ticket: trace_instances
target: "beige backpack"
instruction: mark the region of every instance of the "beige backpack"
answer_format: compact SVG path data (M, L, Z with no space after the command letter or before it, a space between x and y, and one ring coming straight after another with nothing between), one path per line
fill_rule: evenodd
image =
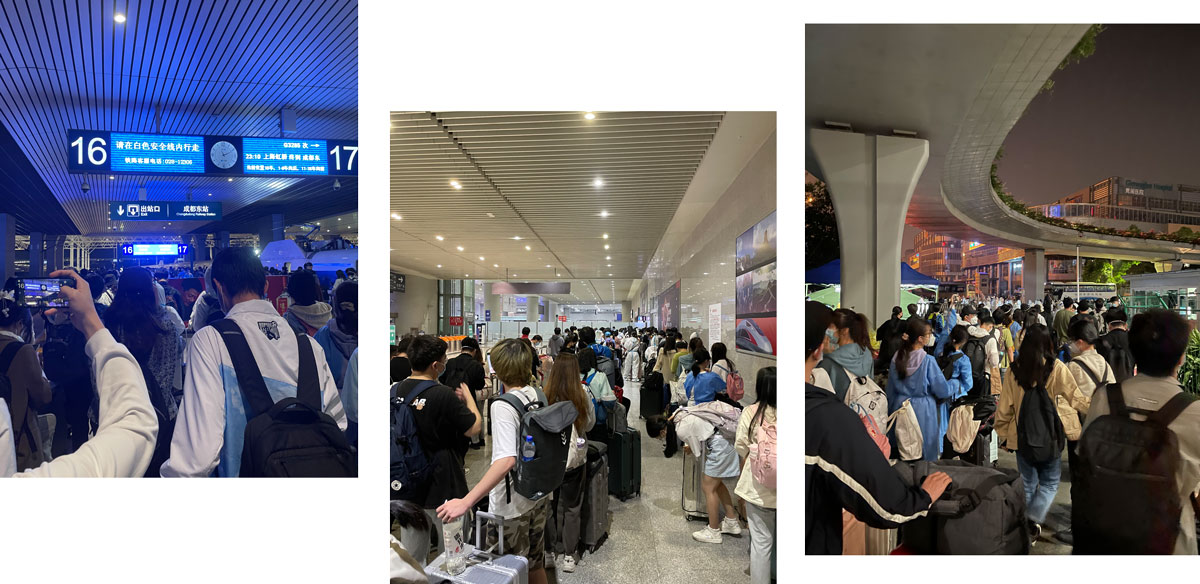
M947 436L955 452L964 454L973 444L981 422L974 419L974 405L968 404L959 406L951 411L948 423Z
M923 436L914 410L909 400L905 400L899 409L892 413L888 418L886 432L890 431L894 426L896 439L894 446L898 448L900 459L904 461L920 460L923 456Z

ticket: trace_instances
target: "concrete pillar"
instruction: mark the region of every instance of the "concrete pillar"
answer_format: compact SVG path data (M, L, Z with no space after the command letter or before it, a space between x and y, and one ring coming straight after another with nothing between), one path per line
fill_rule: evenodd
M1162 262L1160 265L1159 271L1166 272L1174 272L1182 270L1183 265L1183 261L1169 261L1167 262Z
M0 283L6 282L8 278L15 276L16 272L15 262L16 258L16 216L5 213L0 213Z
M503 307L501 295L491 293L491 289L490 285L485 285L485 296L484 301L485 315L479 315L482 317L486 317L489 310L491 318L488 322L499 323L501 320L502 309Z
M30 264L29 273L30 277L42 277L45 273L43 264L45 255L43 250L44 246L44 234L40 232L30 232L29 237L29 260Z
M214 255L220 251L230 247L230 231L221 231L217 233L215 249L213 251Z
M538 302L541 297L534 295L526 296L527 317L525 322L538 322L538 309L539 311Z
M907 209L917 182L928 160L929 144L926 140L813 129L810 135L810 144L824 176L836 212L841 241L841 305L867 315L876 324L884 322L890 315L891 308L900 302L900 281L901 241Z
M1044 249L1025 249L1022 279L1025 299L1030 302L1040 301L1044 296L1044 290L1048 274L1048 270Z

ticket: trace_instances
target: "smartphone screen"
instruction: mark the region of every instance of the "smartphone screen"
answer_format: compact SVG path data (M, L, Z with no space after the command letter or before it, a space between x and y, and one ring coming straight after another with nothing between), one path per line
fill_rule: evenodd
M62 286L71 284L72 280L52 279L23 279L20 286L27 306L66 307L66 301L58 295Z

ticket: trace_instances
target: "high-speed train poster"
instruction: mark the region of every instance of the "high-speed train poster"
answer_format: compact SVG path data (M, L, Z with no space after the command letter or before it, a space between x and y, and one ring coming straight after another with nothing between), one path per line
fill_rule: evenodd
M777 302L776 215L772 213L736 238L736 273L735 286L736 346L738 350L761 354L775 355Z

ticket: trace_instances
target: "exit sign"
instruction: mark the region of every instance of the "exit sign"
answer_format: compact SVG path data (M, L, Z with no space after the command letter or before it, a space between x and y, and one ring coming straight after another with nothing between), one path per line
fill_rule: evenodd
M558 318L559 321L564 323L567 321L567 317L564 315L559 315Z

